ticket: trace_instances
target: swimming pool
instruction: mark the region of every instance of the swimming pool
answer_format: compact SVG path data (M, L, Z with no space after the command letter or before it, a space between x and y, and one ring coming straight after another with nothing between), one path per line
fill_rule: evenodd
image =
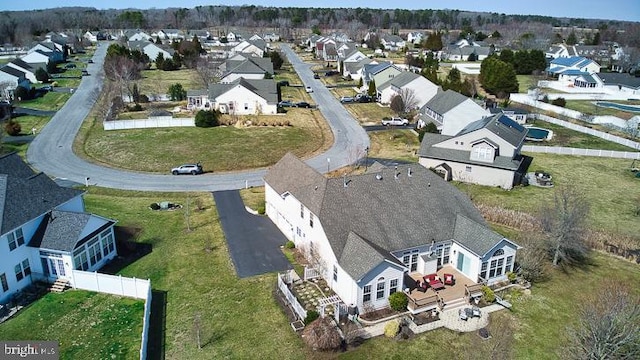
M596 102L596 105L602 107L613 108L625 111L631 112L635 112L640 113L640 106L627 105L610 102Z
M526 134L525 140L534 141L542 141L549 140L553 137L553 132L550 130L542 128L534 127L528 127L527 130L527 136Z

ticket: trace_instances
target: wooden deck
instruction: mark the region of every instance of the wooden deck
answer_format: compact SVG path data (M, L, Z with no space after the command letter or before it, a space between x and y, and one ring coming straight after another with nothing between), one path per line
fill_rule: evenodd
M446 265L436 272L443 281L445 273L453 274L455 279L455 285L445 285L445 288L438 291L428 288L424 293L415 288L409 287L409 309L414 313L428 310L437 307L441 308L446 306L460 303L461 304L467 303L466 292L467 286L474 290L480 286L469 279L457 270L451 265ZM423 274L416 272L408 274L413 280L423 281L423 276L428 274ZM437 306L433 306L434 299L438 300Z

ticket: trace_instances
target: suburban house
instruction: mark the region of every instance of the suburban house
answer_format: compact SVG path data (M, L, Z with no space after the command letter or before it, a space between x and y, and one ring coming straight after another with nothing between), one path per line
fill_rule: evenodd
M35 70L41 68L46 69L47 65L50 60L48 54L40 51L35 51L22 56L20 59L31 66Z
M631 75L627 73L599 73L592 76L599 78L605 85L605 89L609 89L613 91L620 91L629 93L630 97L636 98L640 97L640 77L636 77Z
M471 123L454 136L450 136L439 134L425 133L418 155L420 164L441 174L444 179L448 181L452 180L489 186L498 186L505 189L511 189L514 185L518 185L525 174L531 159L520 154L528 130L503 114L497 114Z
M446 50L442 56L445 59L451 61L481 61L485 59L493 53L493 49L490 47L484 47L469 46L465 47L453 47Z
M27 78L25 72L22 71L8 65L3 65L5 66L0 67L0 83L8 82L11 85L8 85L6 90L10 92L15 90L19 86L29 89L31 88L31 82Z
M249 79L239 78L230 83L213 84L209 86L209 90L191 90L187 92L188 109L215 110L225 114L240 115L248 115L265 114L272 115L277 113L278 93L275 81L271 79Z
M546 70L549 75L552 76L557 77L559 81L567 82L571 84L579 77L587 78L590 82L591 75L600 72L600 65L594 61L584 57L574 56L572 57L562 57L552 60ZM584 87L596 87L594 86L581 86Z
M384 104L389 104L395 96L404 92L407 95L402 100L412 100L412 105L416 110L423 106L437 94L440 88L424 77L415 73L408 71L403 71L398 75L376 88L379 101Z
M392 51L396 51L400 50L406 46L406 41L399 36L385 33L380 36L380 42L386 50Z
M461 277L472 283L494 283L506 279L506 273L513 270L518 245L491 230L466 195L440 178L437 174L421 166L403 165L373 169L363 174L328 179L289 152L277 163L268 170L264 178L266 213L274 223L307 257L345 304L356 306L361 313L389 306L388 299L391 294L402 291L409 293L416 283L409 278L431 274L442 268L455 269Z
M195 35L201 42L209 40L211 36L210 32L206 30L189 30L188 33L189 36L187 38L191 41Z
M160 29L156 34L156 36L160 38L162 40L173 40L184 39L185 37L184 33L182 30L176 29Z
M31 66L31 65L18 58L16 58L7 63L7 66L9 66L21 71L25 73L25 77L32 83L39 83L35 75L35 71Z
M55 43L51 42L40 42L28 50L27 53L37 52L42 53L48 56L50 60L54 61L56 63L64 62L65 58L64 52L56 47Z
M161 45L156 44L152 42L142 40L144 41L128 41L127 44L130 50L138 50L148 56L150 61L155 61L160 53L162 54L164 59L171 59L176 51L172 48Z
M576 49L572 46L568 46L564 44L556 44L551 46L547 52L545 52L545 57L548 59L553 59L573 57L578 55Z
M98 36L99 32L97 31L87 31L81 36L85 39L93 43L96 43L98 40Z
M122 38L126 39L126 41L151 41L153 40L151 36L145 32L140 30L130 29L125 29L127 30L122 30L119 37Z
M15 153L0 155L0 260L0 303L4 304L10 300L15 293L37 280L52 282L59 280L66 281L73 286L73 270L96 271L117 255L113 228L116 221L85 212L82 190L61 187L43 173L34 173L28 165Z
M267 46L265 41L261 39L255 40L244 40L239 43L230 50L231 55L237 54L239 53L243 54L247 54L253 57L257 57L262 58L266 52Z
M420 110L418 116L425 124L431 122L435 123L441 134L453 136L469 124L478 119L489 115L489 112L471 99L459 93L452 90L448 90L439 92L424 105Z
M490 113L495 115L496 114L503 114L519 124L522 125L526 124L528 112L522 109L518 108L513 108L509 107L505 108L497 107L489 108Z
M364 66L362 73L363 87L366 90L368 87L370 82L374 81L376 88L391 80L396 76L403 72L401 69L390 62L380 62L382 63L375 64L371 63Z
M350 76L353 80L358 81L362 78L363 73L365 65L372 64L377 64L377 62L367 57L363 57L356 61L343 62L343 67L342 72L343 76L348 77Z
M240 78L249 79L264 79L267 74L273 75L274 73L273 64L269 58L255 57L247 57L243 60L228 60L219 67L219 69L222 73L220 80L221 83L230 83Z
M419 44L423 41L424 37L424 33L422 32L409 32L407 35L407 41L413 44Z

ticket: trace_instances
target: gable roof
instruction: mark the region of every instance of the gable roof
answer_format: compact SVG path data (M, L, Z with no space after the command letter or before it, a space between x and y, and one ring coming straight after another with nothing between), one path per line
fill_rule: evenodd
M27 63L21 59L17 58L10 61L10 63L12 63L21 68L25 70L29 70L29 71L33 70L33 69L29 63Z
M620 85L636 89L640 89L640 77L636 77L631 75L627 73L598 73L596 76L603 80L606 85Z
M392 79L388 81L381 85L378 89L381 90L391 86L395 86L401 88L419 78L423 76L414 73L410 71L403 71Z
M104 230L115 224L115 221L87 213L83 213L54 210L45 215L34 235L29 243L29 247L34 247L68 252L72 252L78 243L84 240L89 240Z
M277 89L277 85L273 79L249 79L239 78L230 83L224 84L211 84L208 90L208 96L210 100L213 100L237 86L239 85L245 88L266 100L269 104L276 104L278 100ZM196 93L192 94L196 96Z
M417 164L399 165L395 168L385 168L379 171L341 178L328 179L291 154L287 154L266 173L264 182L281 194L290 193L320 219L330 245L342 268L357 280L366 269L362 263L348 265L347 261L357 261L358 253L349 249L365 241L371 249L364 250L368 259L375 262L381 259L373 250L387 257L392 252L424 245L433 241L454 240L454 231L457 215L461 214L482 226L488 226L466 195L431 171Z
M342 268L346 272L354 279L358 281L382 262L387 261L398 265L404 268L404 265L399 263L390 253L381 249L353 232L350 232L347 237L342 255L338 261Z
M480 129L484 128L490 131L506 141L515 147L518 147L524 140L527 133L527 129L504 114L496 114L473 122L469 124L459 132L456 136L467 134Z
M496 244L505 238L501 235L494 232L489 228L469 219L462 214L458 214L456 218L454 233L454 239L472 252L481 257L487 254Z
M26 73L20 70L10 66L6 65L5 65L1 67L0 66L0 71L4 72L10 75L14 76L18 78L22 78L26 77Z
M577 56L572 56L570 57L562 57L552 60L550 64L555 65L566 67L580 67L585 66L591 63L595 63L594 61L583 57Z
M435 96L424 105L423 108L428 108L441 115L443 115L465 101L469 99L469 98L459 93L452 90L447 90L442 92L438 92Z
M42 173L35 174L29 167L15 152L0 156L0 236L12 230L81 194L80 190L59 187L55 182Z
M269 58L254 58L250 57L243 60L227 60L224 65L227 70L226 74L221 77L224 77L232 73L239 74L262 74L267 73L274 74L273 65Z

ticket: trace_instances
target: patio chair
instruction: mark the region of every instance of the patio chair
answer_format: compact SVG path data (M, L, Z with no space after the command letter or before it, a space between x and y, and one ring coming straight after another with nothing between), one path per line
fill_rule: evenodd
M449 285L451 286L455 285L455 279L453 274L446 274L446 273L442 276L444 276L444 283L445 285Z

